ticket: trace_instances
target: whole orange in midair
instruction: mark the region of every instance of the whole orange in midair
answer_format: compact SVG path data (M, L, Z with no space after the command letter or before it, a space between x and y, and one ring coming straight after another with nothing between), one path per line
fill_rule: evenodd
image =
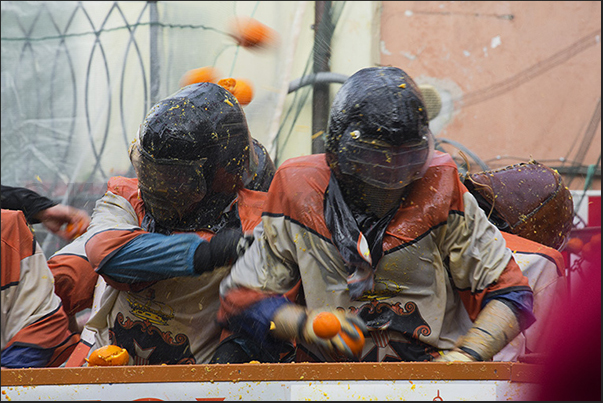
M208 82L215 83L218 81L219 73L217 69L211 66L202 67L193 69L188 71L181 77L180 82L180 86L183 87L193 84L201 82Z
M275 31L266 25L251 17L239 17L232 20L230 31L232 36L239 45L248 48L263 47L267 47L273 44L276 38L276 31Z
M314 332L317 336L325 339L329 339L335 336L340 331L341 327L340 321L333 313L329 312L320 312L314 319L312 323L313 328Z

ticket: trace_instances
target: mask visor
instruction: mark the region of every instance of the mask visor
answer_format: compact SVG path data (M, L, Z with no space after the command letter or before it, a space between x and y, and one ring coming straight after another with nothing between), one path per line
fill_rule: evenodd
M396 147L385 144L381 141L370 138L362 139L359 131L345 133L340 142L338 161L342 173L355 177L372 186L383 189L399 189L422 177L427 169L432 159L434 147L433 137L429 129L425 128L421 140L414 143Z
M145 203L145 207L149 209L154 218L160 222L169 222L182 217L191 212L197 204L203 199L207 192L207 187L203 172L203 166L208 158L203 158L191 161L174 159L162 159L154 158L141 148L137 140L130 148L130 158L135 169L139 184Z

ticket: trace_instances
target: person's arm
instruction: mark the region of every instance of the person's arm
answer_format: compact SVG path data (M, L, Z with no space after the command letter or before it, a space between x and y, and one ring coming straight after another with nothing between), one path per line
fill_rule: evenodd
M147 283L180 276L196 276L215 268L232 263L248 247L248 241L239 230L223 229L209 241L204 240L194 233L165 235L144 231L139 225L137 216L132 205L122 196L107 192L96 205L85 248L86 255L94 270L101 275L114 287L118 283L125 285Z
M72 240L85 232L90 224L90 217L86 211L62 204L59 204L42 210L33 217L41 223L50 231L66 240Z
M71 317L77 313L87 308L91 308L93 304L93 297L98 279L98 275L92 267L85 253L85 244L88 239L87 232L84 235L77 238L54 253L47 261L49 267L54 277L55 292L61 299L66 313Z
M490 223L472 195L467 192L463 196L464 214L451 214L445 239L441 246L444 252L448 254L451 277L454 285L474 325L465 335L457 340L455 349L438 358L437 361L482 361L489 360L522 331L531 325L535 320L532 310L533 294L528 281L514 260L500 231Z
M320 338L313 331L313 319L323 310L310 310L293 302L301 283L296 265L288 259L283 258L284 254L276 251L275 243L268 242L268 238L276 239L278 236L269 237L264 235L262 223L254 231L255 239L248 250L233 266L229 275L222 280L220 287L220 308L218 314L218 322L234 334L242 334L249 338L261 348L273 348L281 340L296 340L315 345L329 353L342 354L351 359L357 358L339 333L330 338ZM366 325L359 317L333 309L332 313L339 319L342 331L355 341L361 337L359 333L367 333ZM284 247L285 241L277 242L280 248ZM271 235L275 235L276 226L271 226L272 230Z
M142 233L124 245L107 259L101 261L97 268L98 273L109 277L115 281L129 284L152 281L157 281L175 277L190 276L197 276L218 267L232 264L245 249L247 241L240 230L224 229L207 241L194 234L177 234L167 235L152 233ZM112 232L105 232L99 236L110 237ZM92 249L97 241L93 241L90 245Z
M34 191L23 187L16 187L1 185L1 206L3 209L16 210L24 211L23 212L28 223L33 224L37 224L43 222L36 216L42 211L59 204L46 197L41 195Z
M368 332L366 325L358 316L348 314L340 310L310 310L300 305L294 303L285 295L267 294L255 290L239 288L231 291L221 299L221 311L218 317L220 322L233 334L243 334L263 349L270 349L279 344L278 340L290 341L295 340L315 345L329 353L341 354L350 359L358 358L342 336L341 332L345 333L354 342ZM321 337L314 332L314 319L323 312L332 313L338 320L341 331L329 337ZM230 312L231 316L225 315L226 310L233 309L238 313Z
M13 187L2 185L1 201L2 207L6 209L23 211L26 219L29 224L36 224L41 223L50 231L66 240L71 240L85 232L90 222L90 217L86 211L69 206L57 203L29 189L21 187Z

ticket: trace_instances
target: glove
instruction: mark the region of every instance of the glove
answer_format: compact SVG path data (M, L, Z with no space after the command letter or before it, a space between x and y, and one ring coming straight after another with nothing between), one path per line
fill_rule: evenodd
M307 311L300 306L289 303L275 313L273 320L273 335L282 339L297 339L317 346L324 354L341 361L342 356L348 359L357 360L361 353L364 345L364 338L368 331L366 325L358 316L347 314L340 310L330 310L326 311L318 310ZM320 334L324 337L316 334L322 330L318 327L314 326L316 318L326 313L332 314L339 323L340 328L334 330L330 335Z
M207 271L210 271L218 267L233 264L249 247L253 241L253 236L244 236L241 230L225 228L212 237L209 242L202 242L197 248L194 255L194 264L195 272L200 274Z
M432 361L437 362L451 362L455 361L466 362L473 362L477 360L462 351L454 349L442 354L437 358Z
M435 361L485 361L489 360L520 333L520 327L516 316L512 309L502 302L495 299L489 302L482 310L477 317L472 328L463 336L458 339L454 349L433 360Z

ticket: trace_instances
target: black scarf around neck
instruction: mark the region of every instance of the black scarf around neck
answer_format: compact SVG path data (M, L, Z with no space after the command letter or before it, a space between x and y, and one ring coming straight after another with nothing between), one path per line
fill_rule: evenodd
M353 212L345 202L335 176L331 175L329 184L326 191L324 208L326 224L332 235L332 241L342 257L348 273L347 283L351 298L356 301L364 292L374 289L374 272L383 252L383 238L386 228L398 209L398 206L394 207L380 219L365 213Z

